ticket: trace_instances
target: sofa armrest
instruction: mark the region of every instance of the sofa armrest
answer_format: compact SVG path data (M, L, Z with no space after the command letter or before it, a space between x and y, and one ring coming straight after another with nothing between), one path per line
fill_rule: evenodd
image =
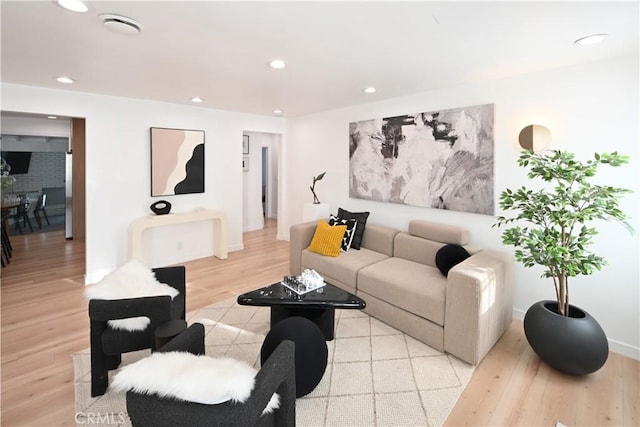
M311 242L317 226L317 221L312 221L293 225L290 229L290 268L289 270L291 275L297 275L301 274L301 259L302 251L308 247Z
M446 297L444 343L445 351L473 365L478 364L507 329L512 321L513 276L514 262L512 255L492 250L483 250L457 265L449 271L447 282Z

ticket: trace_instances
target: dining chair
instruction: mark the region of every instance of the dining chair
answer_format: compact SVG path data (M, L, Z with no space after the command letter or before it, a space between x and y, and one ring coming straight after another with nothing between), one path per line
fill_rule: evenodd
M1 224L2 246L3 252L7 259L7 263L8 263L12 255L13 248L10 239L9 234L8 219L9 211L2 210Z
M0 258L2 267L3 267L10 263L10 261L12 254L12 247L7 230L6 223L3 218L1 225L1 239L0 243L2 247L1 248Z
M20 200L20 204L17 206L14 212L8 215L8 219L12 219L14 222L14 227L20 234L24 234L23 227L28 226L31 232L33 232L33 228L30 220L28 216L29 206L30 208L30 200L26 197L22 197Z
M51 225L45 208L46 206L46 200L47 194L39 194L36 204L33 210L33 215L40 230L42 227L42 219L40 215L42 213L46 221L47 225Z

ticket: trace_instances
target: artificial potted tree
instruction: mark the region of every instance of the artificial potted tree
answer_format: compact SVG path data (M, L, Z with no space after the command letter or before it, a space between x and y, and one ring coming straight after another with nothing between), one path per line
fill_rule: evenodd
M613 220L619 222L632 232L632 227L625 221L628 217L618 206L620 198L630 191L622 188L595 184L591 182L600 166L605 165L617 167L628 162L628 158L615 152L594 155L594 159L583 162L576 160L573 153L556 150L538 154L528 150L522 152L518 160L518 165L530 169L527 175L530 180L538 179L546 182L541 189L533 190L524 186L516 190L507 189L500 194L499 205L505 212L514 211L514 216L498 216L494 226L513 225L502 232L502 243L515 247L515 258L526 267L541 265L544 269L542 277L553 279L556 296L556 301L540 301L529 308L524 319L525 334L532 348L547 364L565 373L580 375L594 372L605 364L608 354L607 338L599 324L585 311L569 303L569 278L581 275L589 275L605 266L605 259L590 252L589 246L598 232L596 228L586 225L594 220Z

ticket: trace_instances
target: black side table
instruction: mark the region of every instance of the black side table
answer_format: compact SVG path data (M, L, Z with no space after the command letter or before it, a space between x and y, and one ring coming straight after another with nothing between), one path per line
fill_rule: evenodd
M180 319L175 319L167 322L163 324L156 329L154 333L155 339L154 351L159 349L182 332L187 329L187 321Z

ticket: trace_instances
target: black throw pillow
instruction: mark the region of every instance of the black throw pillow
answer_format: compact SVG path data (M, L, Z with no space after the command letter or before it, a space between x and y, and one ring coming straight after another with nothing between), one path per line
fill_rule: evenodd
M342 219L355 219L357 222L355 232L351 244L351 248L358 250L360 249L366 222L370 212L359 212L355 213L347 211L339 207L337 216Z
M460 245L448 244L438 250L435 257L435 261L436 265L442 274L447 278L449 270L459 263L470 257L470 255L466 249Z

